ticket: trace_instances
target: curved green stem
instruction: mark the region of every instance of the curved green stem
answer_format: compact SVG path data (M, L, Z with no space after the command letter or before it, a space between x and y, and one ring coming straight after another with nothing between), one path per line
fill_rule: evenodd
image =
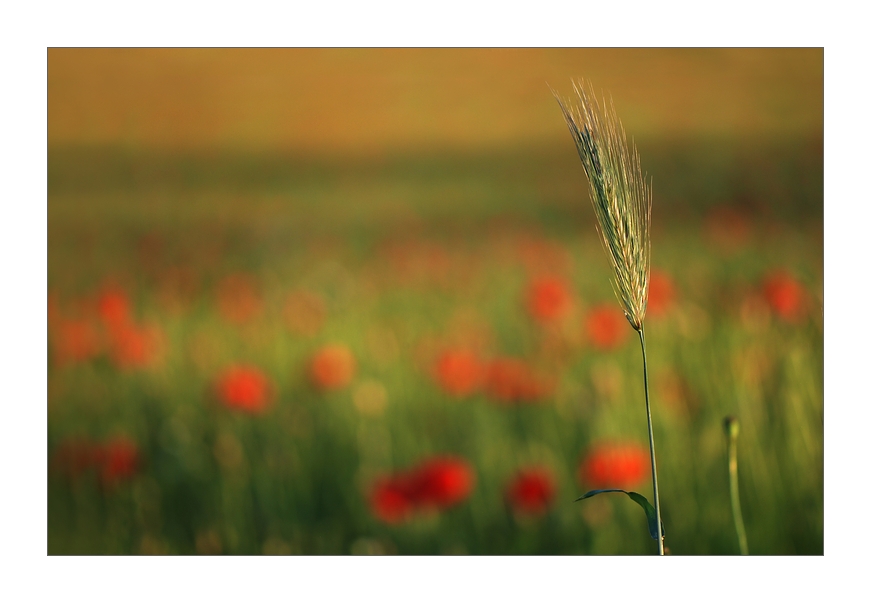
M654 507L656 515L657 528L658 555L664 555L664 545L663 541L657 471L656 467L654 439L649 394L648 372L645 341L642 326L638 330L640 339L643 359L645 397L647 416L649 443L651 463L654 498Z

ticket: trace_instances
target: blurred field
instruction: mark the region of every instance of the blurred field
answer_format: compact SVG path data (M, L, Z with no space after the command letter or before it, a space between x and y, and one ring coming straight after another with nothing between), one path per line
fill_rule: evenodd
M594 471L589 458L613 445L646 447L640 349L628 324L607 319L616 306L577 154L547 85L568 94L570 77L583 76L609 91L653 181L653 262L658 285L646 325L666 543L673 554L738 554L729 503L724 416L738 416L741 497L751 555L823 553L822 50L391 50L316 49L275 51L51 49L49 53L48 348L48 553L55 554L646 554L656 552L639 509L624 496L572 502L598 479L612 479L651 497L650 479L619 464ZM439 488L420 482L439 466ZM413 505L402 497L411 483L419 494Z

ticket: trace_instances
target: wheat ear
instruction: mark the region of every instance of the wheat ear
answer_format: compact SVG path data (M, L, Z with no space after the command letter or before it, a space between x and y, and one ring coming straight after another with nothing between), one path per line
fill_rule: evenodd
M652 200L651 188L643 175L637 150L634 145L629 145L621 122L617 119L612 100L610 108L600 103L582 82L573 82L578 103L566 101L555 95L573 137L590 186L591 198L598 224L597 228L607 256L614 271L613 287L627 318L636 332L641 330L646 311L649 284L650 252L649 228Z

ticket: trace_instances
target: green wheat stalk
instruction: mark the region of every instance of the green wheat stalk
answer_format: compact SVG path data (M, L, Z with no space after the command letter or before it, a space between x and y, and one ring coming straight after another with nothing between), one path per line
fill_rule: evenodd
M650 243L649 228L652 200L651 189L642 172L637 149L628 143L622 124L617 117L612 101L610 107L599 103L588 84L573 82L577 103L572 103L555 95L574 140L590 186L592 204L597 218L597 230L614 273L612 285L629 323L639 334L643 360L644 380L656 523L656 537L660 556L664 553L652 420L650 408L647 360L643 324L647 306L650 266Z

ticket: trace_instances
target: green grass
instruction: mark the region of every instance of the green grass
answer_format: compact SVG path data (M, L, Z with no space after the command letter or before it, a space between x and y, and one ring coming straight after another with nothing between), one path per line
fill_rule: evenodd
M572 502L586 490L576 477L579 458L590 444L606 437L647 442L640 352L633 336L616 351L599 352L583 339L572 343L591 304L616 303L574 149L566 147L507 152L497 156L407 156L376 161L244 155L180 156L93 149L52 149L49 154L49 289L66 309L109 278L127 287L136 318L159 324L167 345L157 368L120 372L106 358L60 367L51 354L56 334L49 328L48 453L72 435L101 440L121 431L138 443L143 461L135 477L106 492L91 472L74 481L48 471L48 554L209 553L347 554L358 551L409 554L650 554L656 552L640 510L624 496ZM738 554L730 510L724 417L733 414L742 422L738 450L742 502L750 554L822 554L822 354L822 160L814 140L763 145L716 141L697 145L639 141L640 152L654 178L652 265L672 276L679 292L668 314L645 320L666 544L673 554ZM554 393L541 404L503 406L481 394L457 401L439 390L426 370L427 351L442 342L476 340L488 353L522 357L557 377ZM374 475L404 468L436 452L465 457L477 473L470 499L451 509L395 525L381 524L369 509L367 493ZM558 251L538 261L563 275L581 304L560 345L528 317L521 303L530 257L550 247ZM276 383L276 400L264 417L239 416L209 400L209 386L221 369L231 362L252 363ZM741 309L769 269L786 267L808 288L812 310L798 325ZM557 479L557 495L545 517L515 518L503 499L504 486L517 467L544 463ZM303 369L320 344L340 340L354 352L359 367L349 388L325 395L310 388ZM250 273L262 287L263 311L252 323L238 328L220 318L213 288L226 273ZM323 296L328 316L320 332L308 337L287 330L281 314L286 294L302 286ZM750 217L748 239L729 254L712 243L704 217L709 207L739 205ZM366 415L354 406L354 392L366 380L381 383L388 395L383 415ZM170 271L182 267L190 277L180 309L165 302ZM650 480L637 488L650 498Z

